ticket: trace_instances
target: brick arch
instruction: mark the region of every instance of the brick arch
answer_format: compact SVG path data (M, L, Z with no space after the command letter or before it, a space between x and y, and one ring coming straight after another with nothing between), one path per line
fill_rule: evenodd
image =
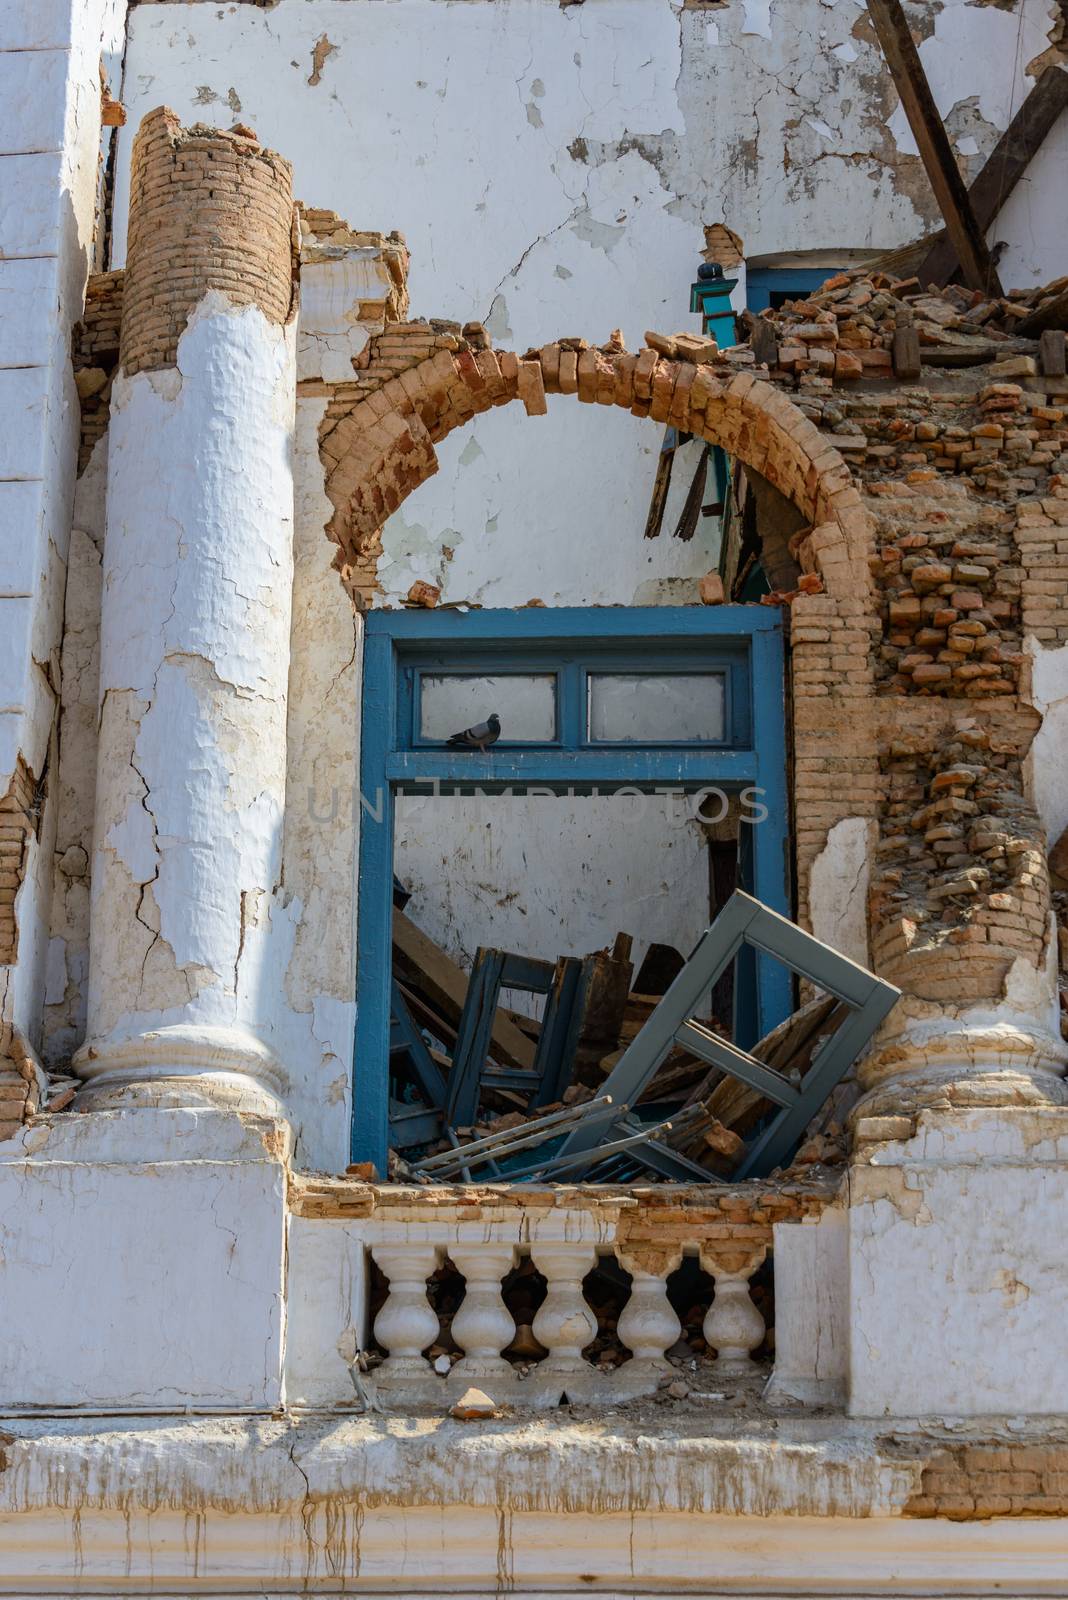
M807 926L812 868L836 822L858 816L874 824L879 780L873 717L875 687L871 650L879 625L870 563L875 547L874 524L841 454L777 387L715 357L712 342L650 334L642 352L629 354L617 339L595 350L580 340L563 340L523 355L491 349L481 326L466 339L442 324L391 325L355 360L355 382L334 387L320 426L319 443L327 494L333 509L326 531L339 547L335 563L358 604L370 604L377 586L382 524L438 468L435 446L453 430L494 406L519 400L531 417L545 413L547 393L574 394L581 402L615 406L701 437L759 472L797 506L809 525L790 543L804 572L820 576L824 593L798 593L791 602L792 724L796 825L794 837L798 917Z
M520 400L530 416L545 413L547 393L572 394L581 402L619 407L715 443L761 474L800 509L810 529L797 541L801 570L819 575L828 595L853 599L870 593L869 561L874 548L873 525L844 459L810 420L774 385L714 360L689 360L683 352L701 340L649 335L655 343L632 355L618 343L590 349L582 340L564 340L522 355L490 348L480 328L477 342L435 332L430 324L407 324L371 340L354 384L335 387L320 433L320 451L326 470L325 490L334 510L326 530L339 547L337 563L358 599L373 593L382 524L438 468L435 446L453 430L489 408Z

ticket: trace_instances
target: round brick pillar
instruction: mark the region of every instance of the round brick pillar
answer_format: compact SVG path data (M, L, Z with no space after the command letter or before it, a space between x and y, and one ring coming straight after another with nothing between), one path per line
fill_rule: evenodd
M74 1064L89 1084L82 1106L231 1104L281 1115L287 1086L271 1041L279 977L271 971L271 912L280 877L292 568L292 435L295 405L291 176L288 164L243 134L182 127L171 112L159 109L144 120L134 145L120 363L111 402L101 636L101 704L93 869L88 1037Z

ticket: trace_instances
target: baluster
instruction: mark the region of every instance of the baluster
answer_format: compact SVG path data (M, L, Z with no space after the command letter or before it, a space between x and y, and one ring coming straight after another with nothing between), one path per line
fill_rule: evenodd
M721 1375L746 1375L754 1370L750 1352L762 1342L765 1330L764 1319L752 1300L749 1291L749 1280L765 1259L766 1245L719 1249L704 1245L701 1250L701 1266L714 1277L714 1299L704 1319L703 1332L707 1344L717 1352L715 1367Z
M532 1253L535 1265L548 1281L548 1292L532 1323L534 1335L550 1353L538 1368L538 1377L559 1388L564 1387L568 1379L583 1378L592 1370L582 1356L582 1350L597 1334L596 1320L582 1293L582 1280L596 1263L596 1252L592 1244L553 1242L534 1246Z
M632 1359L619 1370L620 1385L630 1394L655 1391L661 1375L673 1370L664 1354L681 1336L682 1325L667 1296L667 1278L680 1266L681 1249L673 1253L652 1250L633 1254L619 1252L620 1264L632 1277L631 1294L618 1320L617 1331L621 1342L631 1351Z
M450 1258L466 1280L466 1296L452 1321L452 1336L465 1354L453 1369L452 1378L465 1384L504 1378L510 1381L514 1376L512 1366L499 1354L514 1338L515 1323L503 1301L502 1280L515 1264L516 1252L512 1246L479 1244L468 1246L455 1246L450 1249Z
M439 1320L427 1297L427 1280L439 1265L437 1247L423 1243L385 1245L373 1248L374 1259L389 1281L389 1295L374 1321L375 1338L389 1353L379 1370L380 1377L388 1381L422 1380L430 1374L430 1367L421 1352L434 1342L439 1332Z

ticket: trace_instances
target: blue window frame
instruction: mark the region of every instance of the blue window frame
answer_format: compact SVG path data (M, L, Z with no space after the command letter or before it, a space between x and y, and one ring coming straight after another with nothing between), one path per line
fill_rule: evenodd
M812 268L793 268L785 267L748 269L746 276L746 303L749 311L756 312L782 305L786 299L803 298L817 289L839 269L831 266Z
M740 876L744 886L775 911L789 912L782 621L775 608L685 607L375 612L366 617L361 741L357 1012L353 1087L352 1158L386 1170L394 820L397 793L520 793L529 787L565 794L609 793L626 787L646 792L759 791L750 803L767 812L763 821L741 829ZM501 739L486 752L453 750L421 733L423 683L428 677L544 675L553 679L554 734L540 741L508 742L506 717ZM589 733L589 685L592 674L716 673L722 676L722 727L698 740L595 740ZM790 974L759 954L736 982L751 995L751 1042L790 1014Z

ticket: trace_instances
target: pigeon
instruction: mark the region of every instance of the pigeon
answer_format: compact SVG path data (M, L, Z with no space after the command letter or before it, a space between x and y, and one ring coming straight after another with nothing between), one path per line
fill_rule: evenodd
M498 716L494 711L486 721L474 725L451 736L446 742L448 747L471 750L478 749L483 753L500 738L501 724Z

